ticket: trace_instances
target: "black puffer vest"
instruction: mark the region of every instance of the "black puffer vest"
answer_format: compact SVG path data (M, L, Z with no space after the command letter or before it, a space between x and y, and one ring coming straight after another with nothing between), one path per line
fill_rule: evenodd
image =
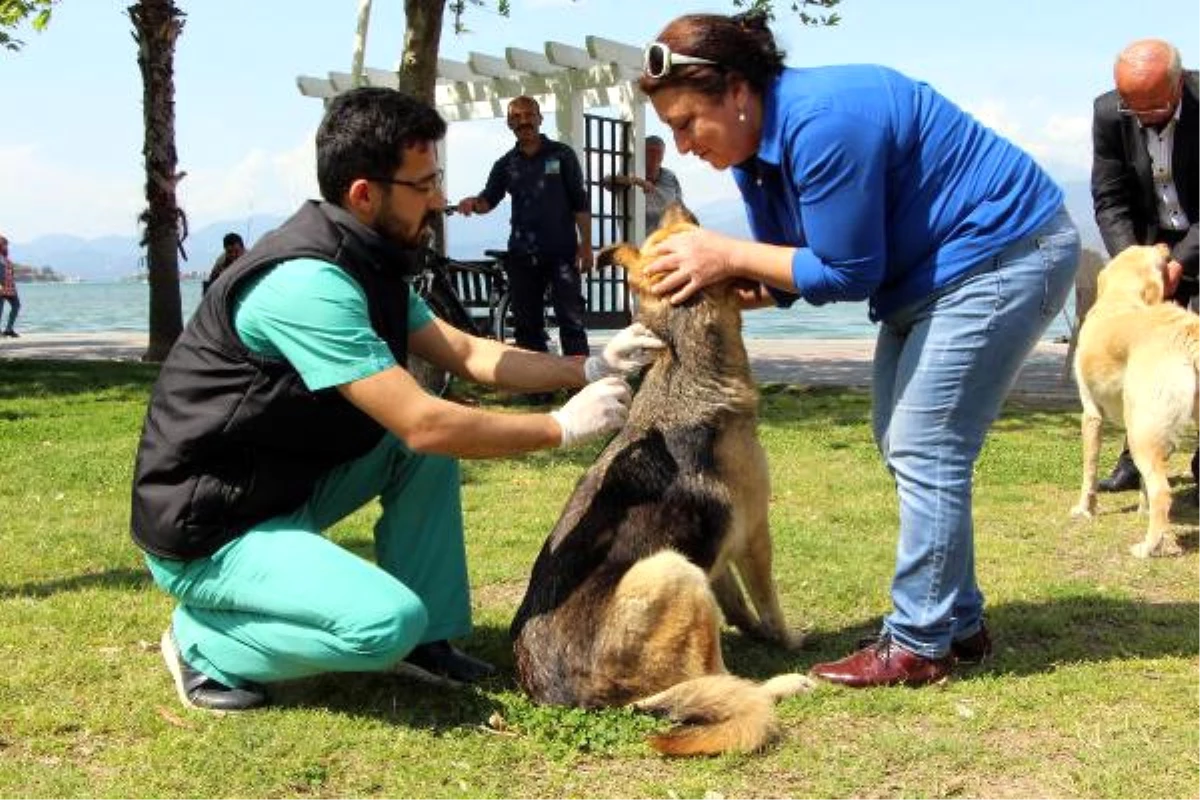
M142 549L167 558L189 560L210 555L257 523L297 508L309 497L318 478L337 465L365 454L378 443L385 430L343 398L336 388L310 392L288 362L261 358L243 346L232 325L232 302L244 282L290 259L313 258L336 264L358 282L365 292L372 329L387 343L400 364L406 363L408 277L416 266L415 253L391 244L338 206L311 201L224 272L210 288L162 366L150 400L135 465L131 523L133 539Z

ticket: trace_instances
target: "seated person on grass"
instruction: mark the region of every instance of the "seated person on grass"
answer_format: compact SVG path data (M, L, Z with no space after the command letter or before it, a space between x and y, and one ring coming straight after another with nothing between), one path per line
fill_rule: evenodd
M342 93L330 103L316 137L320 194L238 260L205 296L161 369L147 410L133 481L132 532L156 583L179 601L161 643L163 656L185 706L237 711L267 704L265 684L324 672L405 670L470 682L493 670L449 644L472 629L457 459L505 456L575 444L622 427L631 393L620 374L640 368L660 341L634 327L618 333L599 357L569 358L519 349L465 334L433 316L408 286L428 215L445 207L436 147L447 127L435 110L393 89L363 88ZM426 393L404 367L409 353L465 379L516 391L580 390L563 406L549 413L504 413L459 405ZM321 532L376 497L383 510L374 526L375 564L325 539Z

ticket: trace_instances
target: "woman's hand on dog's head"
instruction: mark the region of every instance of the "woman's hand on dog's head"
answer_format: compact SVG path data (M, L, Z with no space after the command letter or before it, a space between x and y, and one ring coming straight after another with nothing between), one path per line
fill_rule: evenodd
M662 275L657 281L650 281L653 294L667 297L671 303L679 304L707 286L733 276L728 255L731 240L724 236L702 229L693 228L667 237L650 247L646 255L653 259L643 270L644 276Z

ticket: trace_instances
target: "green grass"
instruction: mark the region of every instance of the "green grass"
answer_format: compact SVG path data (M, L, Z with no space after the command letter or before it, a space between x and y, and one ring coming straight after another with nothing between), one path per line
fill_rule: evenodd
M1126 551L1145 531L1132 494L1101 496L1101 515L1090 525L1067 518L1079 483L1077 413L1008 405L978 464L976 498L978 569L998 650L993 660L939 688L855 691L824 687L782 703L783 739L762 754L681 761L658 758L641 741L658 722L623 710L594 712L533 706L513 684L507 627L543 538L597 448L466 465L464 495L477 630L465 647L501 666L500 676L476 691L435 690L383 674L327 675L278 686L271 710L221 717L184 710L178 704L156 647L173 605L149 580L128 534L128 489L135 447L153 369L144 365L8 361L0 370L0 795L34 797L525 797L886 796L1057 797L1196 797L1199 770L1197 512L1189 497L1188 451L1172 459L1175 529L1186 551L1181 558L1138 561ZM789 620L813 631L805 650L793 655L726 633L724 651L731 671L758 678L842 656L887 612L896 523L893 490L870 441L868 399L860 392L765 386L761 435L771 460L777 577ZM330 535L356 552L369 552L372 508L341 522ZM1119 436L1111 433L1101 463L1112 464Z

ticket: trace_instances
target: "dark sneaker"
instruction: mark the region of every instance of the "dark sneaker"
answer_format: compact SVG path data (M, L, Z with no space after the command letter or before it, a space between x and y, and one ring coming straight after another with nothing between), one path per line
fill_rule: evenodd
M975 634L960 640L954 641L950 647L959 664L969 665L980 664L991 655L993 646L986 626L982 626Z
M394 672L429 682L452 686L474 683L495 673L495 668L486 662L466 654L454 647L446 639L419 645L411 651L407 657L395 665Z
M182 657L172 632L169 628L161 637L160 648L166 665L174 681L180 700L185 707L223 712L249 710L267 705L267 697L262 687L253 684L241 688L229 687L192 668Z
M10 329L3 332L3 336L13 338L20 338L18 334L13 330Z
M1140 474L1129 453L1125 451L1119 456L1118 461L1110 475L1097 483L1097 491L1102 492L1121 492L1137 490L1141 485Z

